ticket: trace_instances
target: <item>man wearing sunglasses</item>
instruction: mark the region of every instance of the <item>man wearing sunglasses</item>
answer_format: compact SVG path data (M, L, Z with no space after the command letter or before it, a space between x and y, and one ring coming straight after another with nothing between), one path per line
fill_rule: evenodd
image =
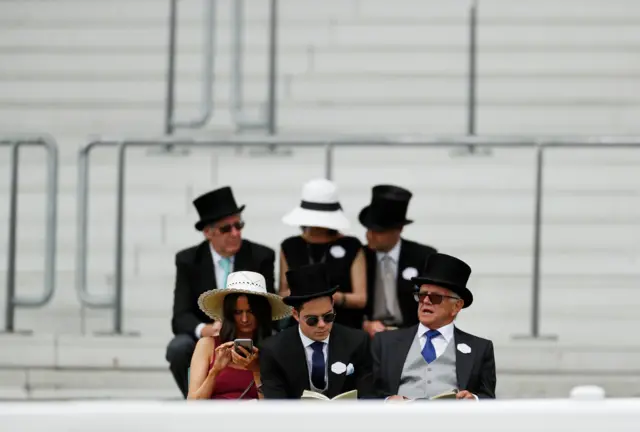
M366 397L371 395L371 375L370 338L365 332L334 323L336 316L332 296L338 289L330 283L326 265L321 263L299 267L285 273L290 290L290 295L284 298L284 302L293 307L293 317L299 324L288 328L268 339L262 347L260 364L263 396L267 399L299 399L305 390L321 393L330 398L352 390L358 390L358 397Z
M252 271L262 274L265 278L268 292L274 293L274 268L275 254L274 250L242 238L241 232L244 226L241 214L245 206L237 206L231 187L222 187L198 197L193 203L201 219L195 224L195 228L203 233L205 240L200 244L182 251L176 255L176 275L172 323L172 329L175 336L168 345L166 357L173 375L185 398L187 394L187 373L197 340L202 337L215 336L219 331L221 323L211 321L198 307L198 297L205 291L225 286L227 277L231 273L237 271Z
M429 258L423 275L412 279L416 286L415 296L419 324L398 331L377 333L372 342L374 385L378 396L401 400L412 399L428 399L441 394L457 391L456 399L495 398L496 376L493 343L488 340L463 332L454 325L454 321L461 309L469 307L473 301L473 295L466 286L472 269L467 264L457 258L443 254L434 254Z

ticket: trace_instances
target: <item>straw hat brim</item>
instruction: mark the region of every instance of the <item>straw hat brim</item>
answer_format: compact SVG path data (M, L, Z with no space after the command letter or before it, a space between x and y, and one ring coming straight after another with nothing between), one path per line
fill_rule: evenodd
M330 211L322 211L305 209L298 207L283 217L282 222L288 225L299 227L301 226L327 228L342 231L350 229L350 222L342 210Z
M206 291L199 296L198 305L206 315L215 320L223 320L223 308L224 298L229 294L245 294L266 297L271 306L272 317L272 321L276 321L291 316L292 308L284 303L279 295L268 293L262 293L250 290L228 288L230 289L217 289Z

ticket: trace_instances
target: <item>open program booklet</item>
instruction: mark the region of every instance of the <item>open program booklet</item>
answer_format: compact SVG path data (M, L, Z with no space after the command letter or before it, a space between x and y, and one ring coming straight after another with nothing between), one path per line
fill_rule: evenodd
M426 398L418 398L412 400L431 400L452 399L456 399L456 396L458 392L458 389L453 389L446 392L442 393L441 393L432 397Z
M358 391L354 390L337 395L333 398L329 398L321 393L315 392L308 390L304 390L303 395L302 393L301 399L311 399L331 401L332 400L354 400L358 398Z

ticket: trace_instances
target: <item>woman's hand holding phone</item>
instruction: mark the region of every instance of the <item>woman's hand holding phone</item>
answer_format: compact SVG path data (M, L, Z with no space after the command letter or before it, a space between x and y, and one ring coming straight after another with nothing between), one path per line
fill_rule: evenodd
M233 363L243 368L244 369L249 370L255 373L259 371L259 349L254 346L251 353L242 346L237 346L236 349L242 353L242 355L238 354L235 350L231 350L231 355Z

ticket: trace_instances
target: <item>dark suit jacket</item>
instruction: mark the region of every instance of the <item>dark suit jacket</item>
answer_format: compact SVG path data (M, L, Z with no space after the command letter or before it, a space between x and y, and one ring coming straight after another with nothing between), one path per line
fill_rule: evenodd
M456 349L456 371L459 390L467 390L481 398L495 398L496 376L493 342L464 332L455 327L454 336L456 345L463 343L468 345L471 349L471 353L465 354ZM372 348L374 383L375 391L378 397L385 397L397 394L400 386L401 376L405 360L417 332L417 325L408 328L391 331L377 333L373 339Z
M417 310L417 304L414 298L415 287L414 283L409 280L404 279L402 274L404 269L411 267L415 268L419 275L424 270L427 259L430 255L437 252L437 249L408 240L402 238L397 273L397 292L398 304L402 314L404 321L400 327L408 327L418 323ZM377 265L377 259L376 252L368 247L364 247L367 264L367 287L368 291L367 302L365 309L365 313L368 318L372 319L375 295L375 288Z
M212 320L199 309L197 302L199 296L205 291L217 288L216 278L209 243L205 241L198 245L184 250L177 253L175 258L176 270L172 324L172 330L175 335L183 333L193 335L197 326L201 323L208 323ZM233 270L238 271L242 270L258 272L265 277L268 291L274 294L274 268L275 254L274 250L262 245L244 239L241 248L235 256Z
M260 352L260 368L263 394L266 399L299 399L304 390L310 390L310 381L305 350L299 335L298 325L295 325L266 340ZM345 392L357 389L359 398L363 398L372 395L371 376L370 338L365 332L334 323L330 336L328 351L328 389L325 396L331 398ZM347 365L351 363L354 367L354 373L350 375L332 373L331 366L336 362L341 362Z

